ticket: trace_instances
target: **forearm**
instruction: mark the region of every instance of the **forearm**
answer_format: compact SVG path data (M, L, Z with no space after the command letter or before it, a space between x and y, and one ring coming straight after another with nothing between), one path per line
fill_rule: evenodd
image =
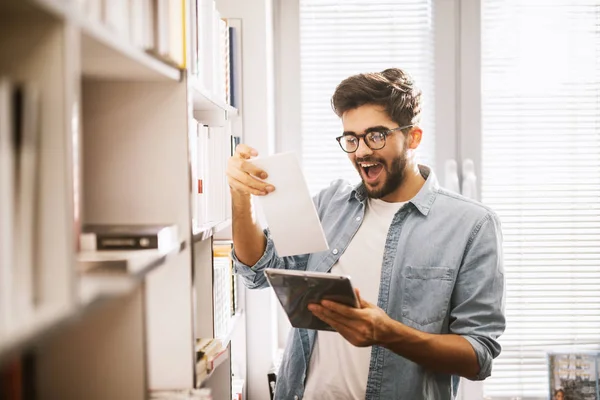
M253 266L257 263L264 253L266 248L266 237L254 217L250 195L240 193L234 190L231 191L232 199L232 232L235 254L239 261L249 266Z
M476 354L470 343L461 336L453 334L433 334L422 332L390 319L387 323L383 324L381 335L378 341L381 346L434 372L459 375L468 378L475 378L479 371L479 367Z

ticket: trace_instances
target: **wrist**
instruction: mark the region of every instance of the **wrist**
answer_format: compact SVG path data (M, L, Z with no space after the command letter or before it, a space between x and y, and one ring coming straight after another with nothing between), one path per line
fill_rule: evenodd
M377 344L382 347L389 348L394 342L398 342L400 340L401 332L398 326L402 325L388 316L386 318L380 323L376 325L376 332L375 336Z
M242 204L251 204L251 194L244 192L242 192L236 189L230 187L230 192L233 204L239 203Z

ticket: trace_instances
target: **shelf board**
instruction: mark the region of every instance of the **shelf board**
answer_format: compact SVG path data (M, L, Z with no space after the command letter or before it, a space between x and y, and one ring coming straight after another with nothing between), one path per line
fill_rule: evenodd
M69 2L57 0L28 0L29 5L71 24L81 31L81 47L82 71L84 76L106 79L123 79L143 81L180 81L182 72L177 68L166 63L132 44L128 39L124 38L113 32L100 21L93 20L85 15Z
M80 27L82 31L82 68L84 76L99 78L160 81L179 81L181 76L180 70L147 53L143 50L134 46L126 40L113 33L99 22L86 19L81 19Z
M190 77L189 83L193 98L194 111L222 111L226 113L228 119L239 115L238 109L229 105L224 101L217 99L200 84L199 80L195 77Z
M148 273L162 265L170 258L181 252L185 247L185 240L179 246L168 252L160 253L154 250L129 251L117 252L96 252L103 253L119 254L121 259L124 257L131 261L132 269L126 273L102 273L91 271L81 274L79 281L78 303L70 307L42 307L35 311L31 319L23 322L9 332L0 334L0 366L23 349L34 345L53 333L58 331L70 321L80 318L100 305L112 299L118 298L132 292Z
M205 240L211 237L218 232L226 228L231 225L232 221L231 218L223 221L213 222L206 223L199 227L194 229L193 234L193 241L197 242Z
M155 249L122 251L86 251L80 252L77 256L79 271L88 274L92 274L104 272L118 273L135 278L141 279L154 269L164 264L168 258L180 253L185 247L185 241L181 241L179 245L168 251L160 251Z

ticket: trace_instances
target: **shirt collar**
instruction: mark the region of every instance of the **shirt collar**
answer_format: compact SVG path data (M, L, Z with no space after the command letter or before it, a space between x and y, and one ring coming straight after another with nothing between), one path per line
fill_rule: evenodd
M423 165L418 165L421 174L425 180L425 183L419 191L409 202L413 204L423 215L427 216L435 199L439 188L439 184L434 172L432 171L430 167ZM368 196L364 185L361 181L354 189L351 193L351 197L353 197L362 203L366 200Z

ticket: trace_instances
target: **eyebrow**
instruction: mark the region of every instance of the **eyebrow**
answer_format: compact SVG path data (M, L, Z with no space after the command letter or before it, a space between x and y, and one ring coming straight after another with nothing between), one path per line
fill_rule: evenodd
M370 127L365 130L363 135L357 135L355 132L351 131L344 131L343 134L344 136L349 135L359 136L363 136L371 132L378 131L387 131L391 129L387 127L382 125L379 125L377 126Z

